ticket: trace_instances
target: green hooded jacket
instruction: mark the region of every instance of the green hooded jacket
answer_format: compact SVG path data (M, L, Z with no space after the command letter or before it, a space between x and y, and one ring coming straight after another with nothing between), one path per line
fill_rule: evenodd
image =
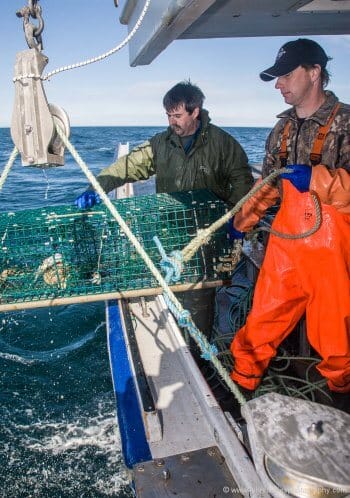
M201 128L187 156L184 150L179 137L169 128L165 131L157 134L148 141L135 148L127 155L120 158L110 166L102 170L97 178L103 189L107 192L128 182L133 182L146 179L156 174L156 192L165 192L185 191L204 188L212 190L219 197L228 202L234 204L248 192L253 183L253 179L246 154L238 142L230 135L217 126L210 124L210 119L206 110L201 110Z

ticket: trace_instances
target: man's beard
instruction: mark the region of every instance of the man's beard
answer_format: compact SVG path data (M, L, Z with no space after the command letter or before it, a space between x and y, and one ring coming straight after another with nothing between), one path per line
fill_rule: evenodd
M172 125L174 126L171 127L173 132L177 134L179 134L183 131L181 127L177 126Z

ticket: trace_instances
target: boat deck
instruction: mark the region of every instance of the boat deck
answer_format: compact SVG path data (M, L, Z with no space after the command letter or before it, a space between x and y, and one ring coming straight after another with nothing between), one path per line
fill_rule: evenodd
M132 325L126 326L127 332L126 340L130 348L137 387L137 391L148 443L153 460L166 459L175 455L182 455L201 450L218 452L230 471L239 488L253 488L261 491L263 487L236 434L237 428L229 414L223 412L204 379L173 317L167 307L162 296L154 298L131 300L128 305ZM148 400L153 400L154 406Z

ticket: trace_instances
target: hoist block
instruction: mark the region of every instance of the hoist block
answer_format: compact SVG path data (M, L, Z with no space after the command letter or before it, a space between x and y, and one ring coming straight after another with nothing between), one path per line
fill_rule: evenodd
M47 57L36 49L32 48L18 53L16 57L15 72L15 97L11 128L12 140L20 152L23 166L29 166L46 167L64 165L64 147L56 132L55 124L59 125L68 137L70 129L68 117L62 109L52 104L48 104L41 78L42 72L48 61Z

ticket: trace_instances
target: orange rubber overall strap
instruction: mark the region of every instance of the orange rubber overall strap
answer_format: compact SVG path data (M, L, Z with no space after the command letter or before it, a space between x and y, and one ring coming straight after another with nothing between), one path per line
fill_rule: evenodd
M321 163L322 159L322 151L325 140L335 116L339 109L341 103L337 103L334 107L325 125L321 126L318 131L316 138L313 145L313 148L310 154L310 161L313 166Z
M339 109L341 103L337 103L334 107L325 125L320 126L314 142L312 150L310 154L310 162L313 166L321 163L322 159L322 151L325 140L335 116ZM287 164L287 141L288 141L291 124L291 121L287 121L284 128L281 141L281 145L279 155L281 167L285 167Z
M287 164L287 142L291 125L291 121L287 121L284 128L281 141L281 145L280 149L279 154L280 163L281 167L285 167Z

